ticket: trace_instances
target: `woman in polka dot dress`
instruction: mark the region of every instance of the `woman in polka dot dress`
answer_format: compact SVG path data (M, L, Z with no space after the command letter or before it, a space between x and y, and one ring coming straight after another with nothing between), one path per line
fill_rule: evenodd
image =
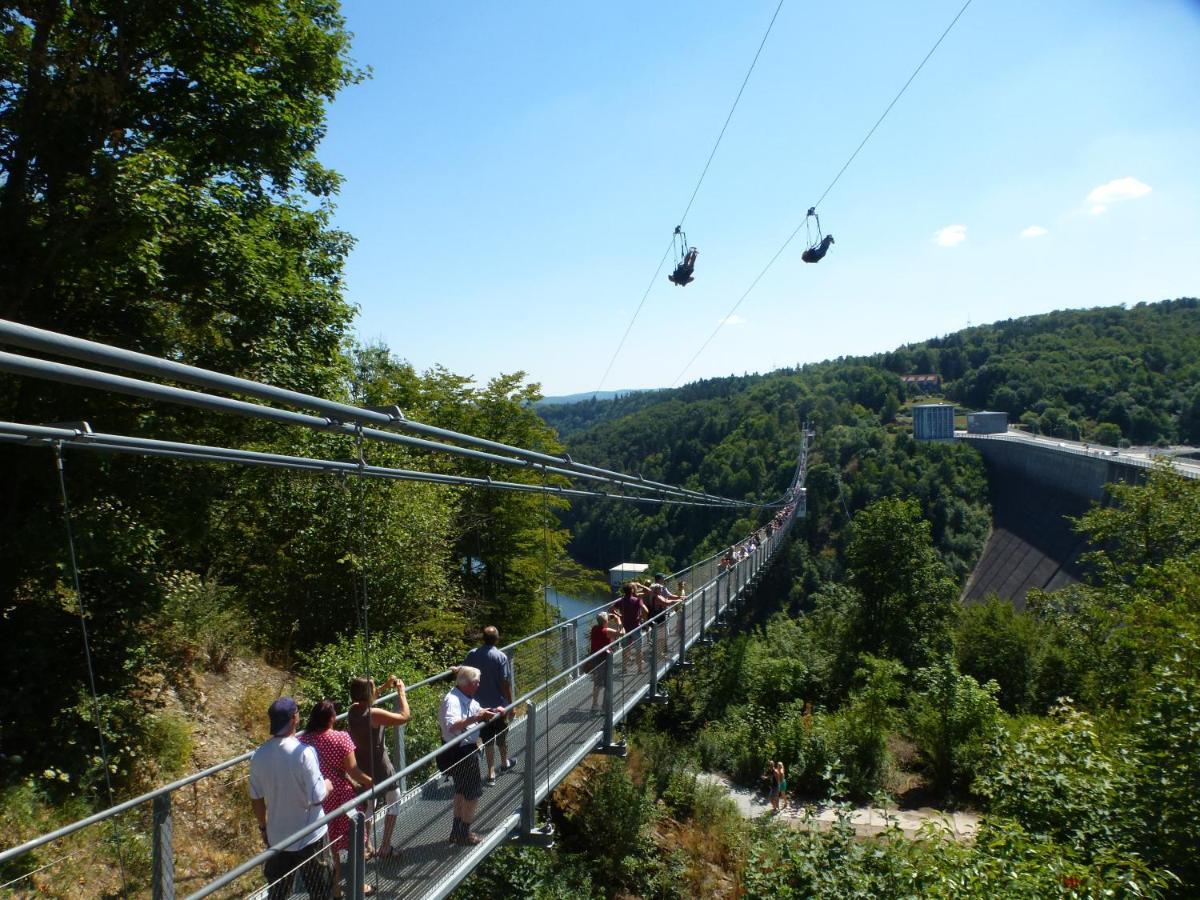
M356 793L354 784L368 789L372 784L372 779L358 767L353 740L347 732L333 729L337 712L334 703L326 699L316 704L309 718L304 732L298 736L300 741L313 747L317 752L321 774L332 782L333 788L323 801L323 811L328 813L352 799ZM346 833L349 827L348 818L343 814L328 824L328 836L333 851L335 896L341 896L341 852L347 849Z

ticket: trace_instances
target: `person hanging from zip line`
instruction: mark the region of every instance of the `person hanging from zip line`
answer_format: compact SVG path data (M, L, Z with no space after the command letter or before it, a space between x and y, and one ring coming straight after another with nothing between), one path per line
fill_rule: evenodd
M694 280L694 272L698 251L696 247L688 244L686 235L679 224L673 232L673 246L677 254L678 262L672 274L668 276L668 280L678 286L685 286Z
M820 220L815 207L811 207L807 213L805 222L809 236L809 246L802 254L802 260L806 263L816 263L821 261L827 253L830 246L835 242L832 234L821 236ZM816 226L816 239L813 238L810 219L815 220Z
M697 248L693 246L689 248L682 260L676 267L672 275L668 276L668 280L679 286L685 286L695 280L693 275L698 252Z
M826 254L831 244L835 243L833 235L829 234L824 236L819 245L806 249L802 255L802 260L806 263L816 263L822 260Z

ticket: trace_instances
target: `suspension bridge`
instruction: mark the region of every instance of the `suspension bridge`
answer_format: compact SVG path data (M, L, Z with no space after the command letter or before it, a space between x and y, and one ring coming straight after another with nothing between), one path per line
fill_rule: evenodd
M640 703L665 701L661 681L675 668L687 665L688 650L713 639L717 628L749 600L786 539L795 518L805 514L806 432L788 490L767 504L736 500L650 480L415 422L396 408L360 408L0 319L0 343L190 385L198 391L0 350L0 371L350 436L357 442L357 461L326 460L96 432L85 422L55 425L0 422L0 443L54 450L70 536L70 512L62 465L63 453L81 450L451 484L648 503L777 511L772 521L726 553L710 556L672 574L666 584L684 598L597 653L591 653L589 625L604 605L503 647L512 661L513 718L507 744L516 765L483 791L473 827L483 841L473 847L451 843L453 787L434 764L441 747L408 738L407 726L396 729L392 751L396 773L295 834L220 871L178 873L177 856L219 794L241 793L244 809L249 752L122 803L111 803L107 809L0 853L0 867L18 865L24 872L0 888L19 896L35 896L73 858L117 845L148 856L147 893L155 900L217 896L288 897L292 878L265 885L261 867L280 848L298 843L341 815L350 818L351 833L345 866L347 895L407 898L441 898L452 892L488 854L509 840L549 844L553 827L539 824L538 807L587 755L624 753L617 729ZM367 465L362 448L367 440L383 441L541 472L542 483L513 482ZM407 692L414 709L428 709L453 680L448 669L412 685ZM379 845L387 816L394 816L393 855L366 859L366 844ZM81 849L64 852L64 840L80 833L94 835ZM587 488L546 484L545 474L583 481ZM88 656L85 600L81 594L78 603ZM245 820L226 825L232 834L245 834ZM92 890L80 883L64 891L76 895ZM260 401L252 403L217 392L240 394ZM135 894L125 880L122 856L123 894ZM295 890L304 896L304 879L296 878ZM379 702L397 701L395 692Z

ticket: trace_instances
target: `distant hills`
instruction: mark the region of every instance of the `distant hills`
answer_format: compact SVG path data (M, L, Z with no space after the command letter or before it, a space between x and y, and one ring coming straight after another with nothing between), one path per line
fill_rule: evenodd
M556 405L570 405L583 402L614 400L631 394L651 392L660 389L626 389L610 391L594 391L565 395L547 396L536 402L533 406L538 407Z

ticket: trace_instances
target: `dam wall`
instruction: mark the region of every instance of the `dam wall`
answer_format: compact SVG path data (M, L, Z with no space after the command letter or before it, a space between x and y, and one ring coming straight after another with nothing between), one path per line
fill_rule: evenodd
M987 472L993 515L992 532L962 595L963 603L977 603L994 594L1023 610L1027 593L1032 587L1050 591L1080 580L1083 572L1078 558L1089 549L1086 541L1073 531L1069 518L1080 516L1095 502L1106 502L1105 485L1114 481L1136 482L1144 473L1146 467L1128 464L1105 452L1050 441L960 434L956 438L970 442L982 454Z

